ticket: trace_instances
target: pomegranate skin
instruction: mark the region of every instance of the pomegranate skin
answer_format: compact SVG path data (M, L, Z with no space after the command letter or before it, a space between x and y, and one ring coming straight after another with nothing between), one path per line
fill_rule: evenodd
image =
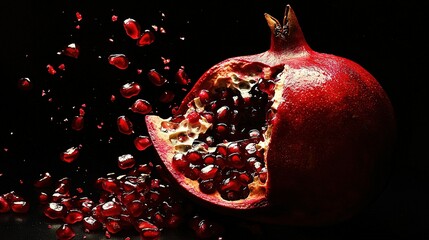
M345 58L313 51L306 42L292 8L287 6L283 25L266 13L265 17L271 30L271 45L268 51L258 54L231 58L217 64L208 70L198 81L179 107L178 114L184 114L188 108L187 104L203 89L213 88L215 77L229 71L237 72L248 71L267 66L280 73L280 96L275 117L272 123L270 139L265 158L268 174L265 198L244 201L253 203L247 208L242 204L234 210L234 201L229 204L208 200L188 188L178 174L172 173L173 177L185 191L193 192L192 196L203 204L227 213L267 223L306 226L317 226L336 223L347 219L358 213L376 198L385 185L388 177L390 156L395 138L395 123L393 109L388 96L373 76L358 64ZM171 148L166 140L160 139L150 117L146 117L151 139L165 165L171 165Z

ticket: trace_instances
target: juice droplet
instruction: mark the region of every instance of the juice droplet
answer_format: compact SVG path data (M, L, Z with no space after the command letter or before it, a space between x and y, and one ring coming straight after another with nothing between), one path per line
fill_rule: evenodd
M176 82L181 85L185 85L189 84L190 80L188 76L184 70L184 68L180 68L176 73L175 76Z
M129 62L127 57L123 54L111 54L108 58L109 63L114 66L118 68L119 69L124 70L128 68Z
M139 136L135 138L134 143L135 146L137 150L142 151L146 149L153 144L148 136Z
M174 92L170 90L166 90L161 93L159 97L159 101L163 103L167 103L171 102L174 98L175 96Z
M111 18L112 22L116 22L118 20L118 16L114 15L113 14Z
M68 45L62 52L62 54L63 54L70 57L74 58L78 58L79 54L80 53L79 48L75 43L72 43Z
M60 159L65 162L70 163L76 160L79 155L79 148L75 147L71 147L64 152L60 154Z
M149 30L145 30L145 31L140 38L137 43L138 46L144 46L152 44L155 40L155 35Z
M125 116L119 116L117 120L117 124L119 132L123 133L124 134L129 135L133 133L133 125L131 121Z
M46 67L49 74L54 75L56 74L56 71L52 65L48 64Z
M83 129L84 123L84 117L82 116L75 116L72 121L72 124L71 125L73 130L79 131Z
M124 20L123 25L127 35L131 38L137 40L140 36L141 34L140 29L140 25L134 19L128 18L129 19Z
M18 81L18 87L22 90L27 90L31 89L32 85L32 84L29 78L20 78Z
M141 99L137 99L131 107L130 109L135 113L143 114L147 114L151 112L152 111L152 107L150 103L148 101Z
M156 86L162 86L166 81L166 79L159 73L154 69L151 69L148 73L147 75L150 81Z
M140 85L138 83L132 82L131 83L127 83L122 86L120 90L121 95L125 98L130 98L136 96L140 93L141 89Z

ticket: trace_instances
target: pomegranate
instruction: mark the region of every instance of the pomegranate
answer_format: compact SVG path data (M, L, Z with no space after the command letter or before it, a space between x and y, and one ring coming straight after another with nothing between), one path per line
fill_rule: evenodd
M153 144L166 168L176 183L193 198L209 207L226 213L245 217L268 223L296 225L324 225L346 220L359 212L379 194L386 182L389 168L389 158L395 135L395 123L392 105L387 95L373 76L357 63L341 57L314 51L307 44L292 8L288 4L282 24L269 14L265 15L271 34L271 45L268 51L259 54L229 58L217 64L204 73L184 99L175 115L167 119L152 115L146 116L146 122Z

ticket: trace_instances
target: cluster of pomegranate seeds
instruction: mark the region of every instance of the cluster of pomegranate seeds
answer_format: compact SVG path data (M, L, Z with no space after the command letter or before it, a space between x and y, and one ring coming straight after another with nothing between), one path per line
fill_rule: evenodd
M13 191L0 195L0 213L14 212L15 213L24 213L28 212L30 208L30 204L22 197Z
M207 90L201 90L198 95L198 100L204 105L203 110L195 110L187 113L186 118L190 124L197 124L203 118L213 126L204 133L199 135L198 139L194 140L191 148L185 152L178 152L172 160L173 167L184 174L187 178L198 181L200 190L208 195L218 191L225 200L234 200L245 199L249 194L249 185L257 178L264 184L267 179L267 171L264 161L264 150L258 146L258 142L263 141L263 135L274 116L274 113L263 116L260 112L272 112L271 107L275 84L273 80L260 79L254 80L255 84L251 88L248 95L244 98L239 90L234 90L230 88L218 88L211 93ZM171 120L173 125L166 128L176 127L174 122L179 122L183 120L184 116L177 116ZM178 135L178 142L188 141L188 135Z
M158 239L163 229L176 228L182 223L184 214L182 206L182 202L178 196L165 180L157 177L156 169L162 171L161 167L154 167L151 163L138 165L134 167L134 163L129 163L130 159L134 160L131 156L125 155L120 157L120 162L128 172L122 175L111 174L97 179L96 184L99 195L98 202L82 195L80 191L74 188L71 179L65 178L60 179L53 185L50 173L45 173L34 184L40 191L40 203L43 207L43 212L46 218L64 223L56 232L59 239L71 239L76 235L69 225L81 223L86 232L106 231L110 234L115 234L124 230L134 229L143 239ZM0 196L0 211L4 212L12 210L18 212L24 212L23 199L12 192Z

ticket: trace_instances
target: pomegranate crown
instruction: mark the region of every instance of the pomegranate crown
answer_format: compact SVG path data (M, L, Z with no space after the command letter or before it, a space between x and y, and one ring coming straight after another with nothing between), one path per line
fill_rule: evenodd
M271 40L270 51L274 51L297 50L310 49L307 44L299 24L295 14L293 10L289 4L285 6L285 11L282 23L281 23L274 17L267 13L264 14L266 20L271 31Z

